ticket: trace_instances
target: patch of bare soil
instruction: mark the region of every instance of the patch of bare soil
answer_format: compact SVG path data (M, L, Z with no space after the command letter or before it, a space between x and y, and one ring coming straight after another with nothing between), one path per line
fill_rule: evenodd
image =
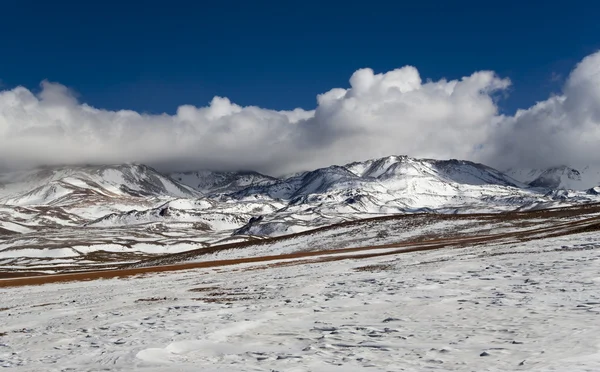
M18 233L14 231L9 230L2 228L0 228L0 235L17 235Z
M192 298L192 300L205 302L209 303L230 304L236 301L249 300L256 299L256 297L248 296L248 293L244 292L239 289L225 289L218 287L203 287L199 288L194 288L189 291L196 292L210 292L203 297Z
M82 259L97 262L104 262L108 263L112 262L137 260L147 258L152 256L145 254L141 254L138 252L111 252L100 250L97 251L91 252L83 256ZM161 245L161 243L155 242L152 244ZM127 246L125 243L123 246Z
M197 287L199 288L193 288L188 290L191 292L208 292L217 290L221 290L220 289L219 287Z
M31 333L32 330L27 328L21 328L23 329L14 330L11 332L16 333Z
M231 304L237 301L250 300L256 299L253 297L239 297L235 296L237 297L204 297L192 298L192 300L205 302L208 303Z
M150 298L146 298L138 299L135 301L136 303L141 302L154 302L165 301L169 299L166 297L152 297ZM175 300L177 299L172 299Z
M39 307L44 307L58 304L60 303L42 303L44 304L31 305L32 308Z
M355 271L364 272L377 272L388 271L393 269L393 265L385 264L378 264L374 265L370 265L354 268Z
M48 275L45 273L32 271L24 272L12 272L8 271L10 272L0 272L0 279L4 279L17 278L33 276Z

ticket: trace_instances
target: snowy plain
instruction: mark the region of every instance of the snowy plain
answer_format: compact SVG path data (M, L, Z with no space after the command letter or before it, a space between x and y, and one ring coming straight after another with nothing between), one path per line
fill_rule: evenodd
M353 259L321 263L273 262L155 274L136 277L0 289L0 366L17 371L308 371L523 371L600 371L600 236L596 231L510 244L496 243L465 248L452 248L359 260Z

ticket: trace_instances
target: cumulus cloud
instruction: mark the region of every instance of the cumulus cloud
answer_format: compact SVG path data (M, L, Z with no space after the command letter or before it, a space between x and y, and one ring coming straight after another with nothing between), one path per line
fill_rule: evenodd
M394 154L404 154L420 157L473 159L504 168L516 165L547 166L562 163L598 161L591 150L598 146L600 138L600 53L588 57L577 66L565 84L563 95L550 98L511 117L499 116L495 97L510 85L510 81L489 71L480 71L458 80L423 81L417 69L410 66L378 74L367 68L356 71L351 77L349 88L335 88L318 96L315 110L278 111L252 106L242 107L223 97L215 97L206 107L180 106L174 115L148 115L126 110L112 111L92 107L82 102L64 85L44 81L38 95L23 87L0 91L0 157L6 165L14 167L65 164L140 162L166 170L213 169L252 169L271 174L278 174Z
M583 166L590 165L600 166L600 72L600 51L583 59L571 73L565 84L561 95L554 96L527 109L519 110L514 117L504 117L499 120L487 141L483 151L478 156L480 160L501 168L524 166L535 168L559 165Z

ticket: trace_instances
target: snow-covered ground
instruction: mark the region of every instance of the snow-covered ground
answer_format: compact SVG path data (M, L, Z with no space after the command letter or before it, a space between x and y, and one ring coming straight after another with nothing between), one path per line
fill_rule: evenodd
M155 274L139 277L0 289L0 365L18 371L199 371L429 371L600 371L600 235L596 231L518 243L437 250L367 259L304 264L282 263L252 264Z

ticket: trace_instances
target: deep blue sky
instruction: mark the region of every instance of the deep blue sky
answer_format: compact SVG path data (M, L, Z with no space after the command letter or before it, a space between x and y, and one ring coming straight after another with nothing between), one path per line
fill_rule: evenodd
M417 67L423 78L459 78L477 70L490 69L514 81L509 96L499 104L505 112L528 106L558 91L566 75L580 59L600 48L600 2L596 1L446 1L286 1L89 1L3 0L0 5L0 76L4 89L22 85L35 90L43 79L63 83L78 92L81 100L97 107L111 109L132 109L151 113L172 112L181 104L206 105L214 95L226 96L236 103L276 109L315 108L315 96L334 87L347 87L350 75L358 68L370 67L379 73L409 64Z

